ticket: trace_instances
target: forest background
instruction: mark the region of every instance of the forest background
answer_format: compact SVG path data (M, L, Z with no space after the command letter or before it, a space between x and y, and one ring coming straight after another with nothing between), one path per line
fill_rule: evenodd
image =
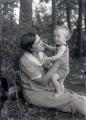
M68 43L70 50L70 73L65 83L67 87L79 92L83 92L83 94L85 94L86 76L86 0L41 0L37 1L33 0L0 0L0 69L0 79L1 79L5 78L8 82L8 87L13 86L15 86L20 83L19 72L19 62L20 58L24 52L20 47L20 39L22 35L30 31L30 30L33 24L37 33L43 38L44 42L46 42L53 45L53 31L56 24L64 24L69 30L71 34L71 37ZM46 51L47 55L52 54L48 51ZM14 117L12 115L7 112L8 116ZM14 116L18 117L17 112ZM8 100L5 105L9 104ZM27 117L23 119L28 119L28 117ZM64 117L66 115L63 115L63 119ZM42 115L43 120L44 120L43 116ZM2 112L4 109L3 107ZM34 110L37 109L36 107ZM14 102L10 103L13 104L13 103ZM23 107L22 110L24 110ZM38 110L34 111L37 112L37 111ZM17 17L15 16L18 15Z

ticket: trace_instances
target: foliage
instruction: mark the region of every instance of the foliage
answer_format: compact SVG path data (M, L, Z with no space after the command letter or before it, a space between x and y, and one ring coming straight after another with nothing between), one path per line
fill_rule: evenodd
M59 0L57 1L56 2L56 14L57 12L56 17L57 23L60 21L62 21L63 24L67 25L66 15L67 17L66 12L65 0ZM71 0L69 0L68 3L69 6L71 10L71 16L70 20L71 18L72 30L74 26L75 28L77 24L77 22L78 16L77 18L78 14L78 1L76 0L77 1ZM45 13L46 9L47 8L42 5L41 4L40 2L40 8L39 6L37 7L36 8L35 13L39 13L40 16L40 20L41 18L43 23L44 21L43 22L44 15L46 18L46 14L45 16L46 13ZM53 8L48 8L50 9L48 13L47 11L47 16L50 16L50 18L52 14L51 13L51 9Z
M69 42L70 50L71 52L72 50L72 54L73 56L75 52L77 47L77 40L78 42L77 36L79 35L75 35L77 34L77 30L75 34L74 32L75 32L75 29L77 29L77 24L78 18L78 8L79 10L78 0L74 1L76 0L60 0L56 1L56 19L58 25L58 23L63 24L65 24L63 25L68 26L67 16L66 9L66 2L70 10L70 23L72 28L71 28L72 30L71 31L72 33L71 33L73 37L71 38ZM49 10L50 8L49 12L46 12L46 8L47 9L45 5L44 7L41 3L37 6L36 7L35 12L36 16L34 20L33 18L34 24L35 22L36 29L38 33L39 34L46 39L46 42L47 40L50 44L52 40L52 15L51 11L52 9L50 6ZM84 21L84 17L83 15L82 21L82 25L83 29L85 26ZM50 1L48 1L48 2L44 4L48 4L47 3L49 4ZM44 0L40 1L42 2L46 1ZM83 49L84 52L83 46L81 49ZM83 37L82 40L83 42Z
M15 16L13 10L16 6L17 8L17 0L7 0L9 1L5 1L1 4L3 4L2 10L3 12L3 16L2 31L1 49L2 61L1 67L2 77L6 77L8 81L9 86L13 84L12 80L15 78L13 78L14 74L16 78L15 79L18 79L17 74L15 74L15 71L19 70L18 69L19 59L21 54L20 52L19 45L19 41L16 39L17 35L18 28L17 24L15 20Z
M49 9L46 4L46 7L45 4L42 4L40 5L37 7L36 6L35 15L35 19L33 19L34 21L33 22L35 27L38 34L45 39L47 39L44 41L49 41L47 40L51 41L51 37L52 39L51 34L52 23L51 14L51 8L49 11Z

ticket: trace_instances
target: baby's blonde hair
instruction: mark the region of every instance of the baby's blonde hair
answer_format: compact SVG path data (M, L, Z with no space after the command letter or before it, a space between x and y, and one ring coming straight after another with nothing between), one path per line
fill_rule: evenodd
M64 26L56 26L54 30L55 31L61 31L62 33L62 35L63 33L66 41L70 39L71 35L71 33L70 33L68 28Z

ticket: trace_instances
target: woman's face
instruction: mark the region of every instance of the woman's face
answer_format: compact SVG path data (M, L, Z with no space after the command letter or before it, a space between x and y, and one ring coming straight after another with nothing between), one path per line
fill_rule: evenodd
M36 39L33 45L33 49L39 52L40 51L44 51L43 41L39 39L41 38L37 35L36 38Z

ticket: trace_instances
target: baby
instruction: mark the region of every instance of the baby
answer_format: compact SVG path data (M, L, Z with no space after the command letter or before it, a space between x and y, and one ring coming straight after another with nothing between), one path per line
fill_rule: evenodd
M53 62L57 61L57 64L60 59L61 63L59 66L59 68L57 68L57 70L52 77L52 81L55 87L57 94L56 92L55 96L59 96L58 95L63 93L64 91L64 81L66 78L69 72L69 50L68 46L66 42L70 37L70 34L67 28L63 26L56 26L55 30L54 31L54 39L55 45L57 49L57 52L56 50L55 55L50 57L44 58L42 59L46 61L46 62L50 62L48 61L55 63ZM49 46L47 44L46 47L51 50Z
M64 81L66 78L69 72L69 50L68 46L66 42L70 37L70 35L69 31L66 27L62 26L56 26L55 30L54 31L54 37L55 47L53 47L49 45L45 44L46 48L50 49L51 50L56 50L57 47L57 51L56 51L54 56L43 58L44 61L48 62L52 62L54 66L54 64L57 60L57 65L59 60L61 61L61 65L60 63L58 68L57 69L57 70L52 77L52 82L56 90L56 94L55 95L56 97L64 92Z
M66 42L69 38L70 36L70 34L67 28L63 26L56 26L55 30L54 31L54 38L55 46L47 45L49 44L43 43L41 40L41 46L43 46L51 50L55 51L55 55L51 57L47 57L44 53L45 52L41 51L39 53L39 57L41 62L44 61L46 62L44 63L48 63L52 64L47 68L50 69L50 66L54 65L54 64L57 60L57 65L59 60L61 61L61 63L57 69L57 70L54 74L51 79L56 91L55 97L56 95L56 97L64 92L64 81L66 78L69 72L69 50L68 46Z
M47 71L52 67L53 63L49 61L45 62L45 59L48 59L47 55L44 53L44 49L47 48L53 51L56 51L57 49L58 48L47 44L43 42L37 34L36 35L36 40L35 44L37 44L41 47L39 47L40 49L38 53L38 57L43 67L45 72L49 72ZM59 88L58 81L52 79L55 79L52 77L51 79L55 89L56 89L57 92L57 88L59 93ZM55 76L55 75L54 74L54 76Z

